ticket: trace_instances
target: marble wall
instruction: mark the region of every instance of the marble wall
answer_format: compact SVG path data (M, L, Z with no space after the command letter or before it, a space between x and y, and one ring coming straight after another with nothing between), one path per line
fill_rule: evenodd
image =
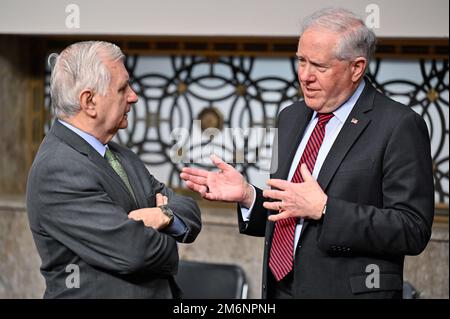
M419 256L407 256L405 260L404 274L404 278L414 285L420 294L420 298L449 298L449 227L447 218L447 222L435 222L432 232L432 237L425 250Z
M45 288L45 282L39 271L41 261L36 249L29 227L24 200L21 196L2 196L0 199L0 299L5 298L42 298Z

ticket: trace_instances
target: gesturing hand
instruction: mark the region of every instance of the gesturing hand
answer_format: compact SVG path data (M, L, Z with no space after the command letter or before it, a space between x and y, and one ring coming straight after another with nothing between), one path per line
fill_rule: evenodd
M264 190L263 193L264 197L270 198L279 201L268 202L264 202L263 206L268 209L274 210L278 210L279 214L269 216L269 220L274 221L290 217L297 217L315 219L321 219L323 209L327 201L327 196L323 191L320 186L308 170L305 164L301 164L301 174L304 182L300 183L294 183L278 179L272 179L268 180L267 185L277 189Z
M148 208L144 208L131 211L128 216L129 219L132 219L137 221L142 220L145 226L153 228L159 230L166 227L169 223L169 219L162 211L158 206L164 205L168 203L168 198L162 194L158 193L156 196L156 203L157 207Z
M185 167L180 174L181 178L186 181L186 185L191 189L200 193L202 197L209 200L218 201L238 202L245 207L250 207L253 200L253 187L247 183L242 175L234 168L215 155L211 155L212 163L221 170L217 172L211 172L206 170L194 168Z

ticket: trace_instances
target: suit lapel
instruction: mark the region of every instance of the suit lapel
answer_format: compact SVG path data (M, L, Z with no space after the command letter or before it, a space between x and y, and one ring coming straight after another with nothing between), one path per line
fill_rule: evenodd
M55 120L50 131L53 134L65 142L74 149L80 153L88 157L89 160L95 164L101 169L107 173L110 177L120 184L122 188L129 196L131 201L136 204L132 196L124 183L114 170L102 156L91 146L82 138L78 135L63 125L57 120Z
M280 145L279 149L277 150L278 154L278 162L280 165L279 169L273 174L272 178L287 179L292 162L305 131L307 126L311 119L313 111L302 104L301 106L295 105L292 107L300 107L302 111L297 112L295 117L289 123L290 127L288 128L289 132L285 141L278 140L278 144ZM282 154L286 154L288 156L286 158L282 158Z
M88 154L88 158L94 163L102 169L106 171L108 175L121 185L122 189L129 195L131 201L136 204L134 198L133 198L125 184L120 177L103 157L101 157L99 153L96 150L92 149Z
M146 198L142 187L135 187L140 184L140 179L135 170L131 162L131 160L126 158L126 156L120 149L116 143L110 142L108 145L115 153L119 161L126 172L131 186L137 202L136 204L140 207L146 207L148 203L143 202Z
M325 192L332 178L339 167L345 156L359 137L371 120L369 116L366 113L372 109L375 91L372 87L370 83L366 83L366 86L359 99L350 113L324 161L317 180L322 189L323 189Z

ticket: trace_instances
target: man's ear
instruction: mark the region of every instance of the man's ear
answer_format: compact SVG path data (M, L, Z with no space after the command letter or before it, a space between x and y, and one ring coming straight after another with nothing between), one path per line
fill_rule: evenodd
M367 64L367 62L366 58L362 57L357 57L352 63L352 67L351 65L352 71L352 80L354 83L358 82L360 78L364 75Z
M94 94L91 89L84 89L80 94L80 99L79 97L80 103L80 108L82 112L83 112L90 117L95 117L96 115L96 107L95 103Z

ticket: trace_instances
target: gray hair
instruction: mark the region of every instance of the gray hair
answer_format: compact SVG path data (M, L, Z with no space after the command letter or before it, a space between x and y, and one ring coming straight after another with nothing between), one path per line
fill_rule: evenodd
M104 63L104 58L112 61L123 60L124 56L120 48L111 43L99 41L86 41L72 44L62 51L59 55L55 53L51 54L48 59L49 64L52 69L50 83L50 90L53 112L57 118L66 117L70 117L77 114L80 110L79 99L79 94L86 89L90 89L101 95L106 95L110 83L111 75L108 69Z
M360 18L350 11L339 8L328 8L317 11L305 19L302 24L301 35L310 27L319 27L339 33L342 35L340 40L335 50L335 57L340 60L351 60L357 57L365 57L368 63L375 50L376 44L376 37L373 31L368 28Z

